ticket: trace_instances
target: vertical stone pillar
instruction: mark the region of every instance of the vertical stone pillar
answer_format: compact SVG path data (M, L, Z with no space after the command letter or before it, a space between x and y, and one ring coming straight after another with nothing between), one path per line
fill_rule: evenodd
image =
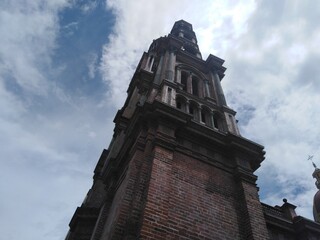
M205 92L204 97L211 97L210 91L209 88L209 82L206 78L204 81L203 79L204 85L204 90Z
M205 93L204 84L202 80L198 79L198 84L197 82L198 86L198 96L201 98L205 97Z
M168 60L167 64L166 75L166 79L172 82L174 81L174 73L175 59L176 61L175 56L176 58L174 50L170 49L169 52Z
M163 56L161 56L159 62L155 76L154 81L154 83L159 84L160 84L162 79L161 80L161 75L163 67Z
M152 68L154 61L154 56L153 55L149 55L148 58L147 63L145 68L147 71L151 71L152 69Z
M217 100L220 106L221 105L225 105L225 106L227 105L226 102L224 94L222 88L219 76L215 71L213 74L214 85L216 90L217 96Z
M236 121L233 115L229 114L230 113L225 113L226 120L227 122L227 126L229 131L235 134L240 135L240 133L236 123Z
M200 122L201 118L201 107L199 106L197 106L195 110L194 117L195 115L195 120L199 122Z
M213 128L214 128L213 114L213 113L211 110L209 113L209 126Z
M212 125L214 129L219 129L219 126L217 126L214 120L216 119L216 123L217 122L217 118L215 118L215 113L213 111L211 116L212 116L211 120L212 118L212 122L213 124Z
M187 79L187 92L191 94L192 94L192 74L190 71Z
M190 105L189 101L186 101L185 107L186 109L185 108L186 113L190 113L189 110L189 105Z
M181 83L181 71L179 67L178 67L176 71L176 81L177 83Z

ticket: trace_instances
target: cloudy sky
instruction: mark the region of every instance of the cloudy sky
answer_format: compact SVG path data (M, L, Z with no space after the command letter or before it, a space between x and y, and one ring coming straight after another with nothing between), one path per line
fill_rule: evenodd
M63 239L68 230L68 224L75 210L81 203L92 183L92 172L103 149L107 147L112 136L114 115L124 102L129 81L142 53L147 50L152 40L169 33L175 21L182 19L192 23L204 58L210 53L226 60L225 65L228 69L223 84L228 104L238 112L237 116L242 135L265 146L267 154L262 167L255 173L259 176L260 198L270 205L282 204L282 197L298 206L297 213L312 219L312 200L316 189L311 175L313 170L311 163L307 161L308 155L314 155L314 162L320 165L320 78L320 46L320 27L318 23L320 14L320 2L291 0L246 1L226 0L217 1L165 0L160 1L140 0L131 1L125 0L86 0L1 0L0 5L0 140L1 147L0 176L0 231L3 239L46 240Z

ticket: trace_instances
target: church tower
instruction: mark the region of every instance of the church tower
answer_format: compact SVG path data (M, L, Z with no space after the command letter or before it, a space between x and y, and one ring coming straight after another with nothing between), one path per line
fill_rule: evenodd
M127 90L128 96L124 105L114 118L115 125L113 138L108 149L103 151L94 171L93 184L81 206L76 211L70 223L70 229L66 240L149 239L269 239L262 206L259 200L256 182L257 177L253 173L260 165L264 158L263 147L241 136L235 118L236 112L228 106L220 83L224 76L223 60L213 55L203 60L192 25L184 20L176 21L169 35L153 41L148 51L143 54Z

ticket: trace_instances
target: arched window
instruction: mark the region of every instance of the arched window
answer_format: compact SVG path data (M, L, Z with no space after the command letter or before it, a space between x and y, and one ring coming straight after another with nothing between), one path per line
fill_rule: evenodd
M186 99L178 95L176 97L176 107L181 110L184 111L186 111Z
M193 115L193 119L197 121L200 121L199 116L199 110L198 112L199 107L196 102L191 101L189 104L189 114Z
M202 109L201 114L201 123L202 121L205 125L206 123L206 114Z
M194 48L196 47L188 45L184 45L185 52L187 52L193 55L196 55L197 51L198 50Z
M186 91L187 91L187 82L188 76L187 72L183 71L181 73L181 83L183 86L183 90Z
M210 112L212 111L208 108L204 106L203 106L201 110L201 119L200 119L202 123L203 123L207 126L212 127L212 122L210 118L211 116Z
M178 109L182 109L182 103L178 100L177 99L176 105Z
M192 41L192 36L188 34L184 34L184 37L189 40Z
M215 117L213 117L214 128L219 129L219 122L217 118Z
M146 70L150 71L154 70L151 68L153 68L154 58L154 57L155 56L151 55L148 60Z
M176 73L176 82L180 84L180 89L193 95L197 97L203 98L204 97L211 97L210 92L211 90L208 81L205 77L205 74L204 74L191 66L187 66L183 64L176 66L177 75Z
M196 76L192 76L192 94L196 96L199 96L199 92L198 85L199 81L197 77Z
M193 105L189 105L189 113L192 115L194 115L194 106Z
M217 113L213 113L213 127L217 129L222 130L223 128L222 122L222 118L220 114L216 112Z

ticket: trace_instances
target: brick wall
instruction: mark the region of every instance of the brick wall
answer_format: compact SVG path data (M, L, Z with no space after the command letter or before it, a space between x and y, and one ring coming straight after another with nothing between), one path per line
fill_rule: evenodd
M111 202L111 206L106 208L109 208L107 215L108 216L103 228L104 229L100 239L139 239L141 221L148 187L152 163L152 159L150 159L151 149L151 144L149 140L148 143L142 148L135 148L132 152L132 156L129 156L127 160L128 167L126 171L125 176L118 188Z
M264 218L255 185L245 181L231 169L227 171L183 153L159 146L150 138L145 146L132 152L125 177L117 190L107 213L108 219L104 225L100 239L148 239L152 240L171 239L264 239L268 239Z
M159 147L155 147L153 164L149 189L141 233L142 239L241 239L239 231L237 212L235 200L234 177L229 173L225 172L210 165L193 158L177 152L173 152Z

